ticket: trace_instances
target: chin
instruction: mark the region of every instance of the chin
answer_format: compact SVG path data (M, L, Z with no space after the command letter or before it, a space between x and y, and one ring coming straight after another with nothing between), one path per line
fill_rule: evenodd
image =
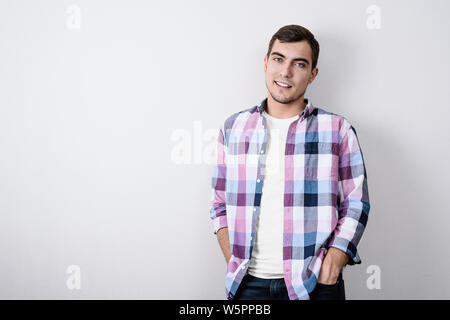
M272 95L272 98L279 103L286 104L288 104L292 102L293 101L295 101L291 98L293 97L287 96L289 97L281 96L281 97L276 95Z

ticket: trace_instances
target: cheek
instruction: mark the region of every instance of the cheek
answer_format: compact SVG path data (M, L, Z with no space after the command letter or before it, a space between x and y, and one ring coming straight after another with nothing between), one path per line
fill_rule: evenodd
M274 77L278 75L279 75L280 71L278 67L274 65L268 64L267 67L267 74L271 77L273 78Z
M309 76L307 74L303 74L298 78L297 82L301 88L302 87L303 87L307 85L309 80Z
M268 83L273 83L273 81L277 78L277 74L273 72L273 69L271 72L267 72L267 76L266 78Z

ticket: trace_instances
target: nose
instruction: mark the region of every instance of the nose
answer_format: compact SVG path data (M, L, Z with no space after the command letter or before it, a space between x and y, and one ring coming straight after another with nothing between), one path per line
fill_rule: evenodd
M292 74L292 71L290 66L288 65L290 64L285 64L287 65L283 66L281 71L280 76L283 78L281 79L286 78L291 78Z

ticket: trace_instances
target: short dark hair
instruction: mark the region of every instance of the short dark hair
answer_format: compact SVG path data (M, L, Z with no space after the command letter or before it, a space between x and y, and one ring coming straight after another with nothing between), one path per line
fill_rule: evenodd
M312 69L314 69L317 65L319 54L319 44L312 33L304 27L297 25L286 25L278 30L272 37L270 41L267 53L267 57L269 57L274 43L277 38L281 42L294 42L306 40L309 44L312 50Z

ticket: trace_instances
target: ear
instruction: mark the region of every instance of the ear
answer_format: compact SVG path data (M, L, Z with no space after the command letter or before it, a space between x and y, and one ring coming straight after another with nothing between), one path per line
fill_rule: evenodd
M267 70L267 61L268 63L267 55L264 55L264 72L268 71Z
M308 82L309 84L313 82L318 73L319 69L317 67L315 68L311 71L311 73L310 78Z

